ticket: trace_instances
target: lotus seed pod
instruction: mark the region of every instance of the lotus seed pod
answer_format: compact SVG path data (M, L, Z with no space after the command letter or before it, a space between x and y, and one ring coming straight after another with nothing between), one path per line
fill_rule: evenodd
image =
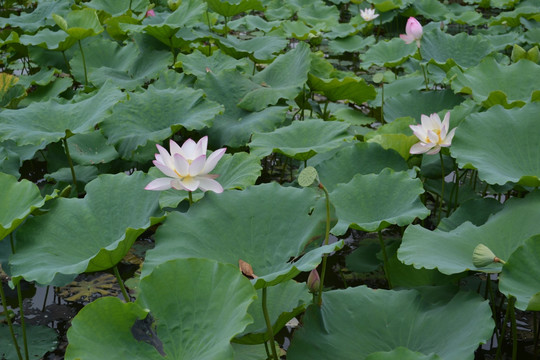
M478 244L475 248L473 252L473 256L472 260L474 265L477 267L484 267L489 265L495 262L495 258L496 258L495 254L486 246L483 244Z

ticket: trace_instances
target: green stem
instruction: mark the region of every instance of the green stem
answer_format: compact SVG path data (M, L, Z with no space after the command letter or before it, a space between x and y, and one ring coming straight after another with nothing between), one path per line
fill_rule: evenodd
M439 152L441 165L441 173L442 177L441 190L441 194L440 198L438 215L437 226L440 223L442 210L442 206L444 199L445 178L444 164L443 157L441 152Z
M274 337L273 330L268 311L267 306L267 287L262 288L262 308L267 328L267 335L269 339L272 353L272 356L274 360L279 360L276 349Z
M46 291L46 295L45 293L43 304L42 307L41 312L44 312L46 307L46 302L48 297L50 286L51 285L47 285Z
M534 342L533 353L536 359L537 356L538 350L539 335L540 331L539 326L540 328L540 322L537 318L537 311L533 311L533 326Z
M207 8L206 12L206 16L208 24L209 29L212 33L214 32L212 27L211 24L209 16L209 12ZM210 52L209 55L207 56L210 56Z
M330 224L330 201L329 194L327 190L322 183L319 183L319 188L323 190L325 194L326 202L326 223L325 232L324 245L328 245L329 240ZM327 258L328 254L324 254L322 262L322 267L320 279L320 286L319 284L317 303L319 307L322 306L322 294L324 285L324 281L326 272Z
M78 196L78 192L77 181L76 176L73 164L68 145L67 139L67 135L63 138L63 142L66 155L70 168L73 182L75 191Z
M501 353L505 336L507 324L511 315L509 314L513 311L513 302L516 300L511 295L508 301L505 317L502 326L501 333L499 338L497 351L496 353L495 360L499 360L502 353Z
M68 72L72 75L71 72L71 68L67 59L66 54L65 56L65 51L62 51L62 54L67 67Z
M381 82L381 124L385 125L384 114L384 83Z
M423 72L425 83L425 87L426 91L429 91L428 85L428 81L426 71L425 66L421 64L420 66L421 66Z
M120 287L124 298L127 304L128 303L131 301L131 300L127 292L122 279L119 272L117 265L116 264L113 268L114 272L115 275Z
M82 41L78 40L78 43L82 58L83 65L85 78L85 85L88 86L87 69L86 64L85 57L81 42Z
M23 342L25 355L25 360L29 360L28 343L26 331L26 326L23 308L23 303L22 292L20 284L20 282L18 282L16 286L19 306L20 319L23 338Z
M509 302L511 302L512 306L512 310L510 314L511 321L512 341L513 345L512 346L512 360L517 360L517 331L515 313L515 306L514 306L516 298L511 296Z
M192 193L192 191L188 191L188 198L190 206L193 204Z
M388 284L389 288L392 289L392 285L389 273L388 266L389 262L386 250L386 247L382 236L382 232L380 229L378 232L378 236L383 256L383 267Z
M22 360L23 358L19 348L15 333L14 331L12 322L8 312L7 305L7 301L3 287L3 283L0 279L0 298L2 301L4 312L6 319L11 335L14 347L15 347L17 354L19 360Z

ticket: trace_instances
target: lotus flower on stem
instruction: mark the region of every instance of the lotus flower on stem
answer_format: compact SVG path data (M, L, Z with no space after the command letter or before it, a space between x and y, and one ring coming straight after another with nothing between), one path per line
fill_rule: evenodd
M203 191L212 191L218 193L223 192L223 187L214 179L219 175L213 174L209 174L214 168L225 152L227 148L222 148L215 151L207 157L206 155L208 139L206 135L196 143L190 138L180 146L172 140L170 140L170 153L164 148L158 144L156 145L159 153L155 155L154 165L167 177L158 178L149 183L145 188L147 190L167 190L171 188L192 192L199 188Z
M360 10L360 16L366 21L371 21L378 17L380 15L375 13L375 9L369 8L364 9Z
M441 149L441 147L449 147L454 136L455 128L449 131L450 112L447 112L442 123L438 114L434 113L429 116L421 115L421 125L410 125L410 127L413 131L414 135L421 141L418 143L413 145L410 149L410 154L420 154L424 153L431 154L437 154Z
M413 17L409 17L406 26L406 34L400 34L400 38L408 44L413 43L411 42L416 41L417 47L420 48L420 40L423 34L423 29L421 24Z

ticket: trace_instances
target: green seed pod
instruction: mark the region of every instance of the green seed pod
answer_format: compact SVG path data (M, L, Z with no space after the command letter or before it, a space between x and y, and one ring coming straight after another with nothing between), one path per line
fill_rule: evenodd
M472 258L473 264L477 267L484 267L489 265L495 262L496 255L486 246L483 244L478 244L475 248L473 252L473 256Z

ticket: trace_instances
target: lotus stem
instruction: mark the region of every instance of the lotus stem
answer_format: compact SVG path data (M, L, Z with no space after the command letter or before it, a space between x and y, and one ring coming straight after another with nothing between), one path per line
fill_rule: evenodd
M444 164L443 157L441 152L439 152L440 159L441 165L441 173L442 177L441 190L441 194L439 204L439 209L438 213L437 226L439 225L441 219L442 209L442 205L444 201L444 195L445 181L445 177Z
M506 325L511 317L511 313L515 311L514 306L515 298L516 297L510 296L508 300L508 302L504 320L502 326L501 333L499 338L497 351L496 353L495 360L497 360L501 359L502 349L502 343L504 340L506 332ZM514 318L514 324L511 326L515 326L515 320ZM514 343L517 347L517 344L514 340ZM514 357L513 356L513 360L516 358ZM514 332L514 330L511 331Z
M20 282L18 282L16 286L19 306L20 317L21 327L23 338L23 343L25 355L25 360L29 360L28 344L26 332L26 326L23 307L23 301L21 287Z
M428 85L428 81L426 71L425 66L421 64L422 65L420 65L422 69L425 82L425 87L426 91L429 91Z
M47 285L43 303L42 307L41 312L44 312L46 307L46 302L48 297L50 286L51 285Z
M62 51L63 58L66 64L67 69L70 74L71 74L71 68L65 54L65 51Z
M319 188L323 190L325 194L326 204L326 223L325 232L324 245L328 245L329 241L330 223L330 200L328 191L322 183L319 183ZM327 260L328 254L324 254L322 262L322 267L319 286L318 293L317 303L319 307L322 306L322 294L323 290L326 271Z
M66 155L70 168L75 191L78 196L78 189L76 176L72 160L70 153L68 144L67 139L67 135L63 138L63 142Z
M383 267L388 284L389 288L392 289L392 285L388 268L388 264L389 264L386 248L382 235L382 231L378 229L378 236L381 248L383 255Z
M192 193L192 191L188 191L188 198L190 206L193 204Z
M267 307L267 287L263 287L265 288L262 288L262 308L267 328L267 335L270 341L271 350L272 352L272 356L274 360L279 360L276 349L273 331L273 328L270 319Z
M23 360L22 354L21 354L13 327L13 325L7 309L7 301L3 287L3 284L1 280L0 283L0 298L2 302L4 311L4 314L6 318L6 321L8 325L12 339L14 347L15 347L17 354L19 360Z
M381 124L385 125L384 114L384 84L385 83L381 82Z
M122 279L119 272L117 265L116 264L113 268L114 273L121 289L123 296L127 304L128 303L131 301L131 300L127 292Z
M538 348L539 336L540 330L539 332L540 323L537 318L537 311L533 311L533 326L534 342L533 353L535 357L536 358L538 354Z
M515 302L516 298L511 296L510 302L511 300L512 309L510 315L511 320L512 342L512 360L517 360L517 330L515 314Z
M84 71L85 79L85 85L88 86L87 68L86 65L85 57L81 42L82 41L78 40L78 43L82 58Z

